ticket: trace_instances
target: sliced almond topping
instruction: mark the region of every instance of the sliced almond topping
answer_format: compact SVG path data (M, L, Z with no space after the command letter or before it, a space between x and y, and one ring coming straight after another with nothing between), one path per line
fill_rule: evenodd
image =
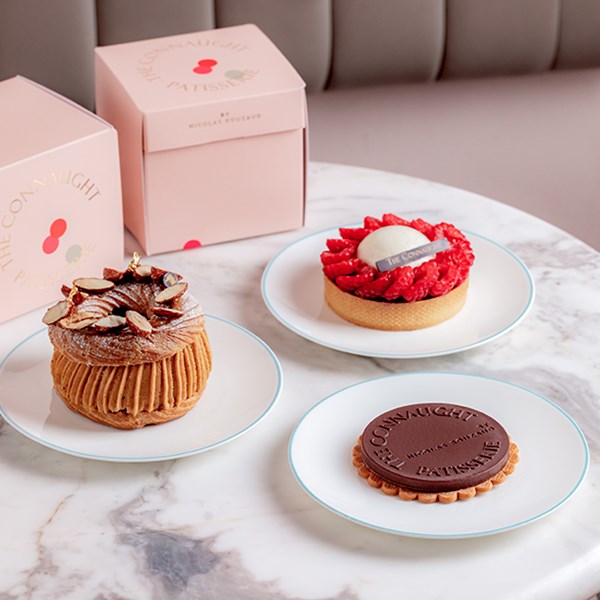
M80 278L76 279L73 283L80 290L87 292L95 293L99 293L107 291L114 288L115 286L114 282L104 279L89 277L91 278Z
M151 269L151 280L155 282L161 279L167 272L167 271L158 267L152 266Z
M134 278L137 280L145 279L150 277L152 273L152 267L149 265L140 265L135 268L134 272Z
M173 318L177 318L183 316L184 312L181 310L165 306L158 305L160 306L154 306L151 310L155 315L164 317Z
M70 297L70 300L74 303L72 304L78 305L82 303L85 299L89 297L89 294L88 294L77 289Z
M103 271L103 279L117 283L121 281L124 277L125 273L124 271L119 271L119 270L107 267Z
M81 291L74 285L70 290L67 299L71 304L77 305L81 304L85 299L89 297L89 294Z
M70 330L80 330L85 328L93 324L98 320L98 316L90 313L83 313L79 314L75 314L61 321L60 324L63 327Z
M135 311L127 311L125 315L126 321L129 326L134 333L143 337L147 337L151 334L153 330L152 326L146 317Z
M61 287L61 292L64 296L68 298L71 292L71 290L72 288L66 284L63 284Z
M188 288L188 282L180 282L176 284L166 288L157 294L154 299L156 303L161 304L170 302L175 300L181 297L185 293Z
M42 319L43 323L47 325L53 324L68 316L72 310L72 304L66 300L62 300L48 309L44 315Z
M118 315L109 315L100 319L94 323L94 327L97 331L101 332L105 332L125 326L126 322L126 318Z

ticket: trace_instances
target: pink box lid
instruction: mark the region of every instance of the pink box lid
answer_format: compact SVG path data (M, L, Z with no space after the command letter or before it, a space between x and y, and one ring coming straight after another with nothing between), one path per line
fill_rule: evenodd
M285 57L257 26L248 24L239 26L102 47L96 49L97 56L111 71L143 116L144 149L149 152L194 145L238 137L244 137L305 127L304 82Z
M0 128L4 143L0 144L0 169L42 153L80 140L113 128L99 117L50 90L22 76L17 76L0 82Z

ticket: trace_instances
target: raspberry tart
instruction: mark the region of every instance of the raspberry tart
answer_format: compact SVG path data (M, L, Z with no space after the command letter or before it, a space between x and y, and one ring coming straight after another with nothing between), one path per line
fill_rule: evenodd
M392 214L385 214L380 218L366 217L362 227L339 228L340 238L327 239L327 249L320 255L324 276L324 290L326 302L339 316L352 323L369 328L384 330L414 330L432 326L447 320L460 311L466 301L469 272L475 258L470 243L464 234L453 225L444 222L433 225L421 219L409 221Z
M71 286L62 286L66 298L50 308L44 316L53 350L51 369L55 390L70 409L94 421L121 429L132 429L173 420L186 414L198 401L206 385L212 367L212 354L204 323L204 316L197 302L187 291L188 285L179 275L140 263L137 253L126 270L104 269L103 278L88 277L76 279Z

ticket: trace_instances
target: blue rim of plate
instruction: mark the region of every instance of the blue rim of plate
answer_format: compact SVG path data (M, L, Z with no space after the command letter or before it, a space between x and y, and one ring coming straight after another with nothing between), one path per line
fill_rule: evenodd
M535 285L532 275L523 261L511 250L499 243L486 237L464 229L466 235L476 237L497 247L509 255L522 269L526 276L529 283L529 298L521 313L510 323L498 332L469 344L445 350L416 353L390 353L363 351L358 349L338 345L308 334L283 318L272 304L266 292L266 283L271 269L281 255L294 246L303 242L312 237L322 235L330 231L337 231L340 227L333 227L314 232L302 237L287 245L274 255L265 268L261 280L261 293L266 306L273 316L287 328L302 337L319 345L343 352L367 357L404 359L423 358L447 355L472 349L494 340L507 333L519 324L526 316L532 307L535 297ZM357 226L356 222L341 227Z
M477 374L442 371L423 371L388 375L359 382L340 389L325 397L305 413L292 432L288 446L288 461L294 477L305 493L315 501L335 514L357 524L379 531L402 536L426 539L465 539L486 536L510 531L537 521L555 511L568 501L582 484L588 472L590 460L589 446L580 427L568 413L558 405L540 394L520 385L497 378ZM294 464L292 456L292 448L296 434L304 421L316 408L331 398L352 388L385 379L415 376L416 375L447 375L478 378L497 382L520 389L541 399L560 412L571 424L579 436L582 443L585 457L583 468L579 479L563 499L551 507L534 516L507 526L494 529L468 533L446 534L424 533L395 529L377 525L352 516L323 501L311 491L309 487L303 482Z
M217 442L187 451L173 454L142 457L117 457L98 455L75 451L49 442L32 434L23 428L8 415L7 415L0 401L0 416L16 430L28 438L44 446L62 453L86 459L110 462L135 463L156 462L188 457L208 451L225 444L243 435L263 420L272 409L281 395L283 380L283 372L278 358L268 345L255 334L238 324L218 316L205 314L207 320L220 321L241 331L259 343L266 351L275 366L277 375L277 386L271 401L264 411L251 423L241 430ZM26 337L13 347L5 356L0 363L0 372L12 354L34 337L44 332L47 328L42 328Z

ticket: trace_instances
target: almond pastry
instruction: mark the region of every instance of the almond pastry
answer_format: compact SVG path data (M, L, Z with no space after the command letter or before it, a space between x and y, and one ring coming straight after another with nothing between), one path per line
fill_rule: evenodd
M51 369L55 390L69 408L92 420L121 429L131 429L173 420L184 415L195 406L204 390L212 367L212 355L202 311L196 300L187 291L187 282L179 287L164 304L156 304L156 298L167 289L162 280L167 271L139 264L138 255L125 271L106 268L102 278L78 278L68 290L68 297L49 308L44 316L53 350ZM179 282L180 275L172 274Z

